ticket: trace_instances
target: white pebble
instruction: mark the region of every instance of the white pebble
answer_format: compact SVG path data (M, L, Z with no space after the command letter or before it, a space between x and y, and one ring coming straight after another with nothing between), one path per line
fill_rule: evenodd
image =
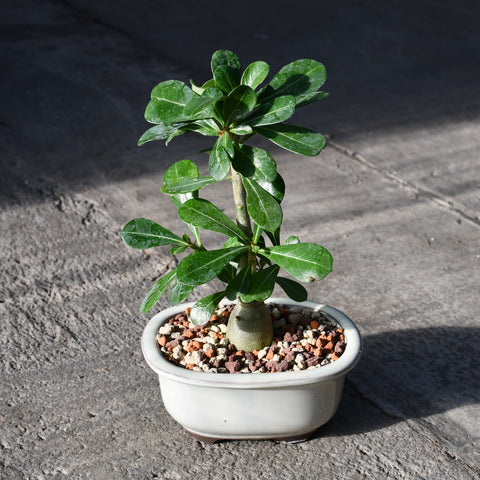
M184 358L185 363L188 364L193 364L197 365L202 361L203 357L203 352L199 351L192 351L194 352L187 353Z
M209 343L205 343L203 346L203 351L206 352L213 349L213 345Z
M217 348L217 355L226 355L227 351L227 349L222 347L218 347L220 348Z
M272 356L272 361L279 362L281 358L280 355L276 354L274 354L273 358Z
M305 358L303 354L299 353L300 354L297 354L295 358L295 362L296 364L300 364L304 362L305 360Z
M227 325L225 324L219 324L218 326L220 330L220 332L224 334L225 332L226 334L227 329Z
M210 328L211 331L218 333L220 332L220 327L217 325L212 325Z
M174 348L172 354L173 358L177 360L181 360L184 358L185 354L181 346L178 346Z
M304 331L304 337L308 339L314 338L313 337L313 331L311 329L307 329L309 330Z
M281 317L281 313L280 311L276 306L272 311L273 316L276 318L280 318Z
M260 359L264 358L267 354L267 350L265 349L263 349L259 351L258 354L257 358Z
M166 324L161 326L158 332L162 335L170 335L174 330L174 326L170 324Z

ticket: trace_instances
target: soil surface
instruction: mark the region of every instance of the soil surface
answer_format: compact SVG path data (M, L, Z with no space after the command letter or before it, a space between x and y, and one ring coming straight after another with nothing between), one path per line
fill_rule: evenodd
M176 315L160 328L157 337L157 342L162 353L168 360L178 366L192 370L214 373L257 373L295 371L321 367L337 360L342 355L346 346L343 328L321 313L297 308L286 308L282 306L268 305L274 328L274 337L272 343L262 349L249 352L238 350L226 337L228 320L234 304L219 308L208 323L202 326L191 323L189 316L190 308Z

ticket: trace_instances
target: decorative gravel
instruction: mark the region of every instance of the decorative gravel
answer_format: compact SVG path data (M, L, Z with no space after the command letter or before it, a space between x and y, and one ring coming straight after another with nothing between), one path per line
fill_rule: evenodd
M316 368L330 363L338 359L344 351L345 347L344 331L331 319L326 317L323 313L271 304L267 305L272 316L274 331L274 338L271 345L258 351L250 352L238 351L234 345L229 342L225 335L229 316L234 304L221 307L207 324L200 326L195 325L189 321L190 308L176 315L160 327L157 336L157 342L161 352L172 364L192 370L215 373L254 373L294 371Z

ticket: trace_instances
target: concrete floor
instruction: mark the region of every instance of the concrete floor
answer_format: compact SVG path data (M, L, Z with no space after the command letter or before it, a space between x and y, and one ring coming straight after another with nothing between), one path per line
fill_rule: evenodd
M297 4L282 1L246 2L229 6L223 2L104 1L3 1L0 10L0 163L0 361L0 478L9 479L219 479L472 479L480 477L480 324L480 5L477 1L410 0L386 2L344 0ZM138 216L150 217L174 231L178 225L174 208L158 191L166 167L178 159L193 158L207 171L206 154L192 154L210 145L204 138L181 136L166 148L160 143L136 147L136 140L147 127L142 115L152 86L166 79L206 81L211 52L224 48L236 51L244 65L260 58L270 63L272 72L296 58L315 58L327 65L329 98L298 113L295 122L330 135L330 146L316 158L301 158L275 148L271 150L287 183L284 234L325 245L335 257L334 272L320 283L308 286L310 297L340 308L356 321L364 336L365 350L360 364L348 375L344 396L336 416L304 444L244 441L205 445L190 438L164 411L155 377L142 358L138 340L149 315L138 314L138 305L156 277L166 271L171 261L166 248L140 253L124 248L118 233L125 221ZM231 213L228 185L220 185L215 201ZM207 285L195 297L214 291Z

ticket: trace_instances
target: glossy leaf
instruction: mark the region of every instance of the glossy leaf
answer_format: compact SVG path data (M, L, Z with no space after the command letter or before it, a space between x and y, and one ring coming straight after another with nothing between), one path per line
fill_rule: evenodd
M221 65L215 69L214 74L214 78L216 87L220 89L224 92L228 94L237 87L240 83L240 71L227 65Z
M308 297L308 293L306 289L302 285L295 281L284 277L277 277L276 282L284 291L288 297L295 301L300 302L306 301Z
M255 127L254 130L281 147L292 152L307 156L313 156L318 154L326 145L326 140L322 135L314 131L301 127L283 124L272 125L259 127Z
M151 141L162 140L168 139L172 134L179 132L183 124L176 126L172 126L161 124L159 124L152 127L145 132L140 138L137 143L138 147L146 143Z
M307 94L298 96L296 99L296 108L300 108L301 107L312 103L320 100L328 96L330 94L327 92L314 92Z
M290 237L286 238L284 243L287 245L292 244L296 244L301 242L297 236L288 236Z
M186 159L175 162L166 171L164 175L164 184L168 184L172 181L180 179L184 177L196 177L200 174L198 168L194 162L190 160Z
M282 177L278 173L273 181L267 181L257 177L255 180L260 187L261 187L276 199L280 203L283 199L285 192L285 184Z
M255 90L265 79L269 72L269 66L266 62L262 61L256 61L247 66L241 78L241 84L246 85L250 87Z
M331 272L333 260L329 251L319 245L311 243L299 243L295 244L274 246L268 249L258 251L278 265L297 279L304 282L310 282L324 278L327 274Z
M190 315L190 319L194 324L199 325L203 325L209 321L214 313L220 301L224 298L226 292L222 291L221 292L215 293L203 298L195 303L191 310Z
M219 137L213 147L210 153L209 160L209 171L211 175L215 180L220 181L224 179L228 175L230 168L230 158L223 146L223 141L222 137Z
M200 134L207 136L218 136L220 132L219 133L219 128L217 124L216 124L214 120L209 118L210 119L206 119L196 120L194 124L191 129Z
M188 245L183 239L156 223L150 220L142 218L137 218L127 223L122 230L121 235L125 243L130 247L136 249L144 249L166 245Z
M177 305L185 300L189 295L193 291L194 287L185 285L177 281L170 292L169 297L169 303L172 305Z
M211 68L212 74L220 66L229 66L237 70L241 70L241 65L239 60L236 54L229 50L219 50L214 52L211 59Z
M150 290L142 302L140 309L140 313L145 313L150 310L165 292L176 277L176 268L159 279Z
M230 132L237 135L245 135L252 134L253 132L253 128L248 125L240 125L230 128Z
M222 145L224 149L228 154L231 157L235 156L234 155L234 145L228 134L225 134L221 136L222 141Z
M177 271L177 277L180 282L185 284L194 286L206 283L214 279L225 267L228 263L248 250L248 247L243 246L207 251L195 251L183 259L178 266Z
M249 243L249 239L236 224L232 220L213 204L207 200L201 199L192 199L184 203L178 210L178 214L181 219L186 222L201 228L213 231L232 237L236 237L245 243Z
M145 118L148 122L158 124L163 124L167 125L185 120L184 109L185 105L193 98L194 94L190 88L181 81L174 80L170 80L156 85L152 91L151 96L151 100L147 106L145 113Z
M317 61L309 59L301 59L290 63L282 68L274 77L269 84L270 89L266 89L267 94L260 97L261 101L276 97L287 95L291 95L297 97L316 91L322 86L326 79L326 70L324 66Z
M280 205L274 197L267 192L255 181L246 177L242 177L242 182L246 191L247 210L250 216L255 223L262 228L271 232L273 232L281 225L282 219L282 211Z
M161 192L172 195L193 192L213 183L216 181L213 177L209 176L203 177L186 177L177 179L170 182L166 184L161 188Z
M279 269L279 266L273 265L257 272L252 276L249 290L247 294L241 295L242 301L248 303L254 301L264 301L272 295Z
M223 94L221 90L217 88L209 88L204 90L201 96L196 95L189 101L184 110L184 114L189 117L192 118L203 112L207 110L213 111L213 107L218 99L222 98Z
M225 100L224 107L224 113L223 117L227 125L234 121L242 118L252 111L256 104L257 98L254 90L247 86L243 85L234 88L229 94Z
M259 109L254 112L250 116L245 119L245 122L252 126L257 126L268 125L283 122L292 116L295 111L295 98L292 96L284 96L273 99L273 101L262 105Z
M225 291L225 295L228 299L232 301L236 299L239 295L245 294L249 291L252 279L251 265L247 263L238 273L228 285Z
M265 150L243 144L243 145L235 144L235 154L232 159L232 163L235 169L245 177L251 178L255 180L261 180L272 181L277 177L276 163L272 156Z

